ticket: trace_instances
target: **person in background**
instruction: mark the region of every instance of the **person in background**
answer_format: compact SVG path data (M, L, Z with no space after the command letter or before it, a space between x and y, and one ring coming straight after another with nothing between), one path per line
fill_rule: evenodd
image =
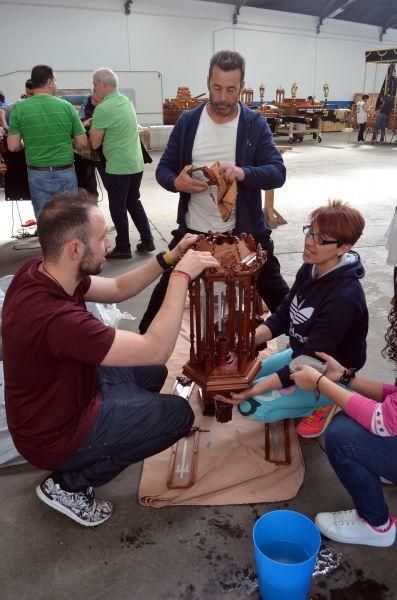
M0 126L7 132L8 130L10 115L14 107L20 100L16 100L18 101L2 106L0 104ZM29 78L25 83L25 91L21 95L22 100L31 97L33 94L33 88L31 79Z
M3 108L9 105L9 104L6 99L5 93L1 90L0 91L0 108Z
M1 89L0 91L0 125L6 132L8 129L8 124L5 117L5 112L9 105L9 104L6 100L5 94Z
M112 514L112 503L95 499L94 489L111 481L129 465L166 449L190 431L195 416L187 401L179 396L159 393L167 375L165 363L172 352L179 333L189 282L207 268L220 266L210 252L196 252L189 248L198 236L187 235L172 251L160 254L140 267L113 278L98 276L105 262L109 243L104 217L92 198L84 191L59 193L43 207L38 219L38 235L44 256L30 259L14 276L5 296L2 314L6 414L9 429L16 447L27 461L38 468L52 471L35 489L40 500L83 526L96 526L106 521ZM145 336L104 325L86 309L85 301L114 303L136 296L171 265L175 265L163 306Z
M368 116L367 113L366 103L369 98L368 94L363 94L361 99L356 104L357 124L359 125L358 138L358 143L365 143L364 135Z
M385 136L386 128L389 116L393 108L394 100L390 95L386 95L378 101L379 111L376 120L371 141L371 144L375 144L377 141L377 136L380 129L380 143L383 143L385 140Z
M79 116L85 128L91 127L93 115L95 108L100 104L101 100L94 92L93 94L87 95L83 100L79 110Z
M8 149L13 152L25 149L26 160L31 198L36 220L42 208L55 193L62 191L77 191L77 181L73 161L73 152L72 139L77 145L87 146L88 142L85 131L75 110L68 102L55 97L57 88L55 75L51 67L46 65L36 65L32 70L31 75L33 96L17 103L11 113L9 133L7 141Z
M271 230L266 226L262 205L262 191L281 187L285 182L286 170L281 156L274 144L273 137L266 120L258 111L253 111L239 101L239 95L244 86L245 60L238 52L223 50L213 55L210 61L207 83L210 101L182 113L173 129L166 148L156 170L157 181L165 190L180 194L177 215L178 228L172 232L173 238L168 247L173 248L186 232L206 234L210 230L222 233L232 230L238 235L248 232L267 252L267 260L261 270L258 280L257 289L271 311L275 310L290 289L281 275L279 262L273 252L274 246L271 236ZM195 173L193 177L188 174L192 167L210 167L219 160L219 169L228 183L237 182L237 197L230 216L226 222L222 218L210 188L204 177ZM140 333L144 333L160 307L167 289L168 277L165 273L154 290L147 309L139 326Z
M110 214L116 229L116 235L115 246L109 254L107 259L128 259L132 257L129 237L128 212L141 237L136 247L136 251L147 252L155 250L153 237L145 210L140 200L140 186L142 178L144 165L135 110L130 100L118 91L118 77L111 69L103 68L93 72L93 92L101 99L101 103L95 108L89 136L91 146L94 150L101 146L106 159L105 185L108 192Z
M315 116L310 120L310 128L318 128L319 122L319 117ZM313 96L309 95L306 100L309 105L319 104L319 103L315 101ZM317 139L317 133L313 133L313 139ZM309 111L312 112L309 108ZM301 140L303 139L302 137Z
M325 449L331 465L342 484L350 495L355 509L335 512L323 512L316 515L315 522L322 534L337 542L382 547L394 545L396 534L396 523L386 504L382 487L382 483L397 483L397 387L368 378L349 369L327 354L317 353L318 357L327 364L325 375L319 376L319 372L308 366L302 366L291 377L299 388L306 391L317 389L341 410L332 421L325 435ZM386 337L387 346L382 353L397 367L397 313L394 297ZM349 388L341 387L341 383Z
M368 328L368 312L364 293L360 281L365 273L358 254L350 249L362 235L365 222L359 211L335 199L326 206L320 207L313 211L309 225L304 226L303 231L305 236L303 257L304 263L298 272L292 288L277 310L256 331L256 341L257 345L284 334L289 336L289 348L263 361L261 369L253 385L242 392L231 394L231 398L215 396L216 400L237 404L241 414L250 419L272 422L287 418L304 417L295 429L301 437L314 438L323 433L333 417L336 407L326 396L309 392L304 392L294 386L289 365L292 359L302 357L315 357L318 349L332 354L356 370L364 366L366 358L366 339Z
M34 95L33 86L31 78L30 78L26 80L25 85L25 90L21 95L21 100L26 99Z

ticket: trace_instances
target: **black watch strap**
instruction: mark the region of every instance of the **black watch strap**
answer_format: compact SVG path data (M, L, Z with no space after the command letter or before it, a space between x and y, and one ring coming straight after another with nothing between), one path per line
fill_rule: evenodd
M344 370L343 374L340 378L339 382L343 385L348 386L353 378L354 378L356 373L354 368L348 368Z
M161 252L156 255L156 259L160 266L164 271L168 271L173 269L173 266L167 263L164 257L165 252Z

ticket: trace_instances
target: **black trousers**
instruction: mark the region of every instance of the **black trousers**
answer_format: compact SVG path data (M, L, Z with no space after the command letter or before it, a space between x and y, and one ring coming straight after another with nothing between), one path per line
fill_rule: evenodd
M366 126L366 122L364 123L359 124L358 139L358 141L364 141L364 134Z
M253 236L257 244L260 243L263 249L267 250L267 259L260 271L257 282L257 290L271 312L275 312L278 306L289 291L289 287L281 275L279 261L273 253L274 245L273 241L268 234L261 234ZM162 305L167 289L170 273L165 271L153 291L146 310L139 325L139 330L141 334L145 333ZM183 235L179 230L172 231L173 239L169 245L169 249L173 249L178 243L182 239ZM186 233L202 233L187 228Z
M117 175L105 173L105 186L108 192L109 208L112 219L116 229L116 233L115 244L117 249L128 252L130 248L128 214L129 213L134 224L138 231L142 241L148 241L153 239L148 219L143 206L140 200L140 186L143 172L129 175Z

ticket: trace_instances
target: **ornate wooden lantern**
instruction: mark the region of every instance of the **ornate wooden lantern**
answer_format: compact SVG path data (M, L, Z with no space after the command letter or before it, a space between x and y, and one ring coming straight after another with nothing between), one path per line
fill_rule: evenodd
M231 419L232 405L214 401L213 396L219 393L227 396L233 391L242 391L251 385L260 368L260 362L257 357L258 352L254 342L256 322L255 318L258 305L257 301L256 282L260 268L266 260L266 252L256 243L251 235L243 234L239 238L230 234L209 233L205 236L201 234L195 246L196 250L209 251L217 258L221 266L216 269L206 269L203 274L190 284L190 360L183 366L183 373L197 384L201 390L201 402L203 415L216 415L218 421L225 422Z
M327 103L329 92L329 85L326 81L323 85L323 91L325 102L326 103Z
M250 105L253 103L253 96L254 92L252 88L243 88L240 93L240 99L243 104Z
M276 93L276 104L282 104L284 103L285 93L285 89L281 86L277 88Z
M262 82L259 87L260 102L262 105L264 101L265 87L265 86Z

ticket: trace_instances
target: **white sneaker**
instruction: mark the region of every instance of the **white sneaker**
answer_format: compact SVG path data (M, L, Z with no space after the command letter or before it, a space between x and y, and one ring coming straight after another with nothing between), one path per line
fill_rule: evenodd
M390 516L390 526L384 531L380 531L370 525L358 515L357 510L347 510L349 511L329 512L320 513L316 515L315 522L321 533L332 540L344 543L357 544L381 547L387 547L393 545L396 537L396 527L394 517Z

